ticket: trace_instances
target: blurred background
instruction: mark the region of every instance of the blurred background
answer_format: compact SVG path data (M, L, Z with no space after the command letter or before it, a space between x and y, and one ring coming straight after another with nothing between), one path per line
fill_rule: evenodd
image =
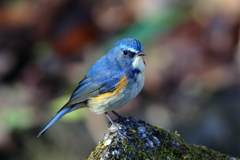
M100 1L60 0L0 0L0 160L31 160L54 159L63 160L86 159L101 139L107 128L108 121L104 115L96 115L87 109L83 109L70 113L56 123L43 135L39 138L35 138L39 132L45 125L68 100L72 92L94 62L102 56L120 39L128 37L136 38L142 43L144 50L148 55L144 57L147 65L145 86L139 96L117 112L126 117L131 116L139 118L157 126L161 126L170 131L176 131L190 144L204 145L220 152L240 157L240 35L240 0L234 0L162 0L158 1L152 0L104 0Z

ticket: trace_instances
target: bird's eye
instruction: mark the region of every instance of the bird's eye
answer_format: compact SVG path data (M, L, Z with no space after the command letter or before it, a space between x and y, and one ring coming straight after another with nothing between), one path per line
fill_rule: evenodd
M125 49L123 52L124 55L128 55L128 53Z

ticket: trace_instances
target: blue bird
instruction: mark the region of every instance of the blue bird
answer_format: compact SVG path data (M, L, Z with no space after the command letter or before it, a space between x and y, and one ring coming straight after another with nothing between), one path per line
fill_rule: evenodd
M119 40L111 50L94 64L84 78L79 82L78 86L72 94L69 101L60 109L56 115L43 129L38 135L37 138L41 135L54 123L67 113L68 113L80 108L89 107L89 109L97 114L105 113L107 117L110 121L116 128L121 135L121 133L119 129L109 116L108 112L112 111L116 116L121 117L113 110L115 110L123 106L137 96L141 90L144 84L145 75L144 77L145 63L142 57L146 55L143 51L142 45L138 40L131 38L124 38L126 39Z

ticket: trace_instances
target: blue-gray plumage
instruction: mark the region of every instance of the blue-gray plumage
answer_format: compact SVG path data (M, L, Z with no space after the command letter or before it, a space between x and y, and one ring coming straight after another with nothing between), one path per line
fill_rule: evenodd
M139 41L135 39L131 38L124 38L126 39L119 40L113 48L104 56L97 61L91 68L82 81L79 82L78 86L73 93L69 100L60 110L57 114L45 127L38 135L39 136L45 132L51 125L67 113L68 113L77 109L87 107L92 111L98 114L105 113L108 118L118 130L121 135L121 132L111 119L107 112L111 111L118 116L118 114L113 110L120 108L134 98L135 98L142 88L144 83L144 77L145 63L142 57L146 55L146 54L142 52L143 48Z

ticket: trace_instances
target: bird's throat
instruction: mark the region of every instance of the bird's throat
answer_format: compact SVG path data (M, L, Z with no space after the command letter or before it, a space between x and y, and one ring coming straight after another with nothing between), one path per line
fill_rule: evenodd
M145 64L143 59L142 56L137 56L134 60L132 64L134 69L137 69L141 71L142 73L145 69Z

